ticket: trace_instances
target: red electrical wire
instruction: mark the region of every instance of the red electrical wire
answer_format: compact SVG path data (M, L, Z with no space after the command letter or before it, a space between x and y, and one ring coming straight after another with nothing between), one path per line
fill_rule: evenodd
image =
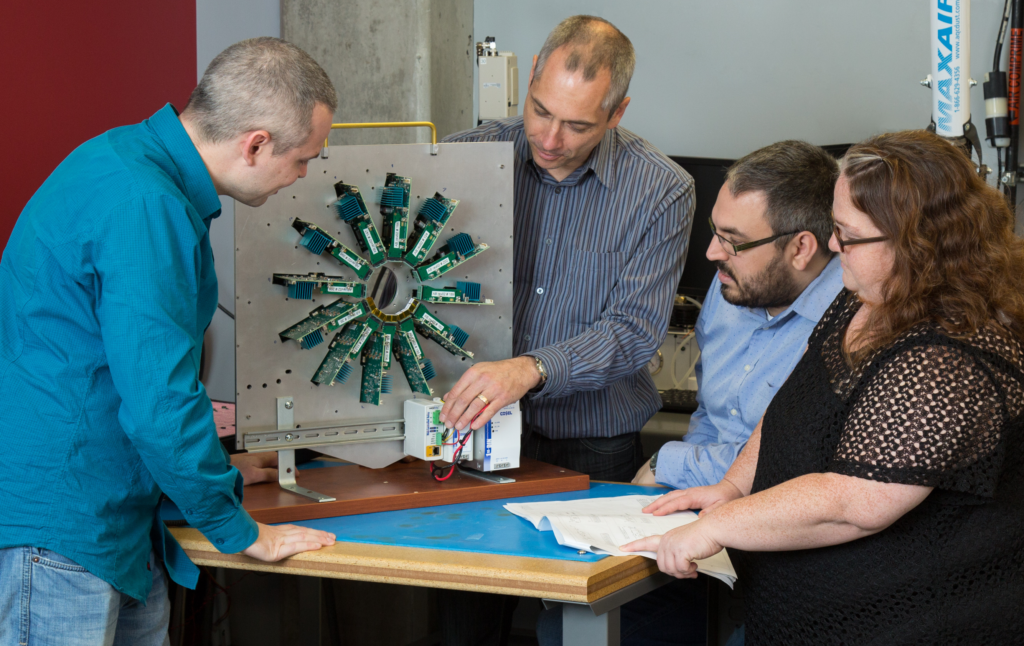
M453 455L452 461L449 467L437 467L434 461L429 461L428 463L431 473L435 480L442 482L450 478L454 472L461 455L462 451L473 432L472 424L489 405L485 405L471 421L461 441L458 441L458 448ZM437 475L445 470L445 469L448 469L447 475L441 476ZM449 445L454 446L456 442Z

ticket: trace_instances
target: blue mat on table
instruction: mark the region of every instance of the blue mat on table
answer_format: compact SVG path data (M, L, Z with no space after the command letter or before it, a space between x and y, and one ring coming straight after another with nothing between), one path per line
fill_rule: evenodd
M589 490L485 501L309 520L290 523L331 532L342 542L448 550L510 556L520 556L594 563L606 557L589 553L580 555L576 549L559 545L551 531L539 531L530 523L506 511L502 505L513 502L535 502L664 493L665 488L603 483L592 483ZM170 501L165 501L162 516L166 521L182 517ZM346 467L351 465L315 460L298 468Z
M502 505L512 502L533 502L608 497L666 492L664 488L598 483L594 483L589 490L413 509L300 521L295 524L332 532L338 541L503 555L589 562L599 561L606 556L588 553L580 555L577 550L559 545L551 531L539 531L530 523L506 511Z

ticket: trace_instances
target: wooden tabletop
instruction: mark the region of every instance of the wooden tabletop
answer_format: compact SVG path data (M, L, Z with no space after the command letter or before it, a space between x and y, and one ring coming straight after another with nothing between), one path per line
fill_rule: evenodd
M276 481L246 486L243 505L255 521L266 523L280 523L388 511L584 490L589 487L589 477L583 474L523 457L520 468L496 472L514 479L512 483L496 484L456 471L444 483L433 479L426 462L396 463L380 470L351 465L339 467L299 470L297 477L299 486L336 498L330 502L319 502L285 490Z
M198 565L257 571L473 591L591 603L658 572L657 562L641 557L609 557L592 563L441 550L339 542L315 552L307 552L276 563L266 563L238 554L222 554L197 530L190 528L170 528L171 532L194 562Z

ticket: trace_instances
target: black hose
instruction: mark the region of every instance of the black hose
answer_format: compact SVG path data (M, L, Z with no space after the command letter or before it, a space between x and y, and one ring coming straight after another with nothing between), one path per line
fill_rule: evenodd
M1005 0L1003 15L1000 26L997 34L997 38L994 56L993 70L998 72L1000 68L1001 52L1010 15L1011 0Z
M1008 109L1010 121L1010 143L1006 153L1006 173L1015 178L1018 171L1019 132L1021 76L1022 71L1022 40L1024 36L1024 0L1012 0L1010 23L1010 51L1008 67L1009 90L1008 95ZM1011 181L1005 187L1007 196L1011 209L1016 210L1016 181Z

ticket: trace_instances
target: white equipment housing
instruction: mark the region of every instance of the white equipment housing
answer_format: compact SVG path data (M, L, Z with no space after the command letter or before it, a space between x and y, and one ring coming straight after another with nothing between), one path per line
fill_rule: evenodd
M518 81L519 76L516 55L511 52L499 52L495 54L478 56L479 96L479 121L500 119L518 115L519 92Z
M462 451L459 462L478 471L487 472L518 468L520 463L521 417L517 401L499 411L485 426L471 433ZM407 400L404 405L405 429L404 454L423 460L453 462L458 443L466 436L453 428L448 436L445 440L445 426L438 420L443 404L438 398L433 401L421 400Z
M518 468L520 464L520 449L522 422L518 401L503 408L482 428L474 432L476 436L472 460L465 465L479 471L488 472Z

